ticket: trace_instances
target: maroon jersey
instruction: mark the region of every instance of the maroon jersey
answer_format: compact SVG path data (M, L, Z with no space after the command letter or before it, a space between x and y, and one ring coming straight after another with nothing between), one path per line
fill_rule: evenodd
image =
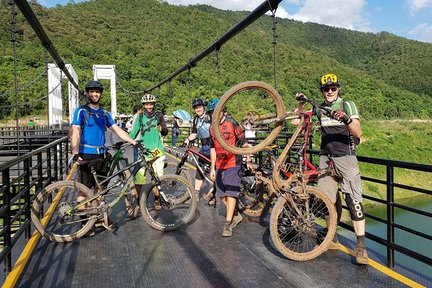
M215 138L212 126L210 126L211 143L211 147L216 149L216 169L226 169L234 167L241 164L242 160L241 155L236 155L232 153L225 150L218 142ZM231 145L241 147L245 142L245 137L244 132L237 122L233 119L231 117L227 116L224 121L224 122L220 124L220 131L223 138Z

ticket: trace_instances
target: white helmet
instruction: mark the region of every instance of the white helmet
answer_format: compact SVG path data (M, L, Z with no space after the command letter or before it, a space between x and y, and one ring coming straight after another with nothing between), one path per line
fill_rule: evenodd
M142 103L155 103L156 101L156 99L154 95L150 94L146 94L142 97L141 102Z

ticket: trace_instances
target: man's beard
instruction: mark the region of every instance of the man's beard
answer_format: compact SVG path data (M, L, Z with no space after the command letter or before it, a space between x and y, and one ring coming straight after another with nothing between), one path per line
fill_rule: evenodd
M99 103L100 101L100 99L99 99L96 101L93 100L89 97L88 99L91 104L95 105Z

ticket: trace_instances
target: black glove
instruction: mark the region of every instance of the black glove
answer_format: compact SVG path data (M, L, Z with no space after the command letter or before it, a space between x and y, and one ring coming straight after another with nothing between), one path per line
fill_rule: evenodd
M79 157L79 154L74 154L72 158L72 161L75 162L79 159L80 155Z
M345 113L343 111L339 110L335 110L331 112L330 117L339 121L347 125L351 124L353 120Z
M118 141L120 142L117 142L113 145L117 148L119 148L126 142L122 141Z
M300 92L295 95L295 99L300 103L302 104L306 103L307 99L307 98L304 94L303 92Z

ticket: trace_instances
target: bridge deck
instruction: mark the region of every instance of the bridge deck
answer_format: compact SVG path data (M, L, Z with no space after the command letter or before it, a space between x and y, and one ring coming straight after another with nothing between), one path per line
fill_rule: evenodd
M386 275L371 266L358 266L354 264L354 257L342 251L327 252L314 260L306 262L289 261L272 246L268 228L268 217L260 220L247 218L235 229L231 238L221 237L225 209L221 203L215 208L200 202L193 222L179 230L165 233L154 230L148 226L141 216L134 220L128 220L123 204L117 205L110 217L118 223L118 229L113 232L99 230L95 236L82 239L73 243L57 244L42 238L35 250L17 285L22 287L182 287L407 287L403 283ZM353 244L350 240L340 237L344 246L352 248Z

